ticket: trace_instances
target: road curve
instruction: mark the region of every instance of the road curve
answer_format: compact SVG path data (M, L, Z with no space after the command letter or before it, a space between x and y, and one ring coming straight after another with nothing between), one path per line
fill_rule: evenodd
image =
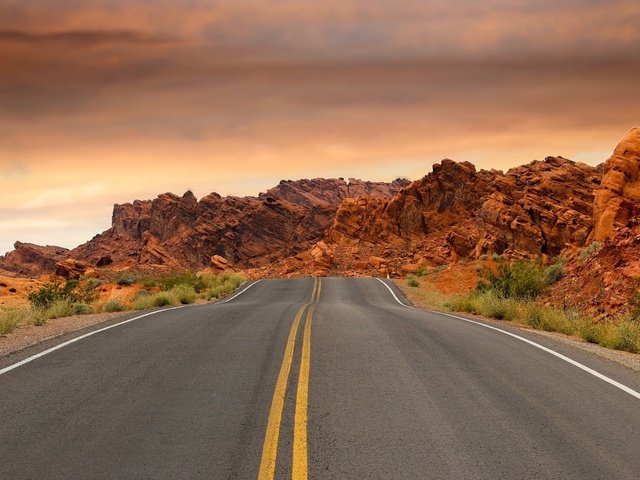
M168 479L172 478L419 479L640 479L640 400L561 358L511 336L463 320L404 307L391 294L403 299L394 287L374 279L310 278L262 281L229 302L162 311L89 336L0 375L0 479ZM515 332L635 391L640 391L640 374L581 350L529 333ZM13 358L0 359L0 370L12 362Z

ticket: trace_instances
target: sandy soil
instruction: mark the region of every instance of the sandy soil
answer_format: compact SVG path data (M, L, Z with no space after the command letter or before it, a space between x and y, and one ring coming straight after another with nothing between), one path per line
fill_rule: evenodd
M101 313L95 314L74 316L48 320L46 324L42 326L24 325L20 326L12 333L4 336L0 336L0 357L10 354L49 339L57 337L77 330L104 322L131 312L116 312L114 313Z

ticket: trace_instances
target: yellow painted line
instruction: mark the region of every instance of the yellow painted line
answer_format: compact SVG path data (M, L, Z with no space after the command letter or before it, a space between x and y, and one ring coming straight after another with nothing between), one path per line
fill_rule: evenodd
M298 311L293 321L287 342L271 405L263 447L261 461L258 476L258 480L273 480L275 473L279 436L287 385L292 362L298 328L302 316L305 310L311 303L305 303ZM312 302L315 297L318 285L317 278L314 282L314 286L312 294Z
M294 422L293 458L292 465L292 480L307 480L308 476L308 450L307 443L308 437L307 428L308 394L310 365L311 343L311 327L313 314L316 306L312 305L307 314L305 323L298 384L297 391Z
M322 284L320 279L318 277L317 281L318 279L316 294L315 298L313 301L317 303L319 301L321 290Z

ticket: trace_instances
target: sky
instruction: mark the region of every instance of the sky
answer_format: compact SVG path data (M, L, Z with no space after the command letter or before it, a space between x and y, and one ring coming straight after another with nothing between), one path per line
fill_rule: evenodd
M640 123L640 5L637 0L481 0L41 0L0 0L0 254L11 249L15 240L74 248L110 226L112 205L191 189L199 198L213 191L226 195L256 195L286 178L351 177L380 181L403 177L415 180L430 172L432 164L444 158L472 162L479 168L506 169L554 154L595 165L606 159L626 130Z

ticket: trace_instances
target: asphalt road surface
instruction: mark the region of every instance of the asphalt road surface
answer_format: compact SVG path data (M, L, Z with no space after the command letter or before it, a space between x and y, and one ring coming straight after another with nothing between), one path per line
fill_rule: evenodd
M590 353L506 325L500 328L521 338L458 318L407 308L396 300L405 301L392 284L374 279L308 279L259 281L228 302L161 311L91 335L30 361L29 356L74 338L69 336L0 361L0 479L274 479L640 479L640 374Z

